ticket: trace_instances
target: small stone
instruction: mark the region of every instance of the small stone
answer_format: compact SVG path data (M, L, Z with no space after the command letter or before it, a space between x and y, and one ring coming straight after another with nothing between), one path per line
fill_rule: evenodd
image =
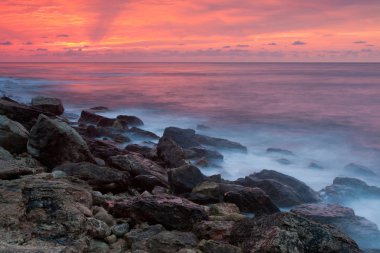
M111 234L111 231L108 225L104 222L100 220L93 218L88 218L87 221L86 225L87 229L89 235L95 238L103 239Z
M108 253L109 249L109 245L104 242L96 240L91 240L90 243L88 251L88 253Z
M123 237L129 230L129 224L127 223L122 223L124 224L120 224L112 226L111 229L112 233L118 237Z
M60 170L55 170L57 171L53 171L52 174L53 178L62 178L67 177L67 174L64 172Z
M113 235L108 236L105 238L104 239L108 244L112 244L116 242L117 240L117 239L116 235L112 234Z
M102 207L95 206L93 209L94 217L95 218L100 220L104 222L109 226L112 226L116 224L116 222L113 217L112 215L111 215Z

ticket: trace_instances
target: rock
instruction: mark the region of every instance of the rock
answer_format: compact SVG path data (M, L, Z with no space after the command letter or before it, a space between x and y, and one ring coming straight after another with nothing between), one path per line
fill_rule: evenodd
M95 240L90 240L89 249L88 248L88 253L109 253L109 247L107 243L101 241Z
M354 178L340 177L334 178L334 180L332 185L326 187L319 192L324 201L330 203L337 203L344 204L353 200L358 199L363 199L380 198L380 187L370 186L368 184L361 180Z
M238 143L229 141L224 139L217 138L196 134L195 130L189 129L184 129L173 127L169 127L165 129L163 136L165 137L169 137L180 146L183 148L189 148L198 147L202 145L210 146L223 149L234 149L246 152L247 148L242 145Z
M362 217L356 216L353 209L334 204L304 204L293 209L290 211L319 223L332 225L349 236L356 241L361 248L380 248L380 232L376 224Z
M127 245L133 250L131 251L137 252L137 250L147 250L147 245L146 245L148 240L155 235L156 235L165 230L163 226L159 224L155 225L154 225L143 228L132 229L130 232L125 235L125 238L127 242Z
M112 227L111 228L112 233L118 237L123 237L127 232L128 234L129 228L129 224L127 223L123 223L121 224L115 225Z
M115 225L116 223L116 222L112 215L109 214L103 207L95 206L93 208L94 218L95 218L104 222L109 226L111 227Z
M168 187L168 176L166 170L157 164L150 160L145 158L138 154L128 154L126 155L122 155L110 157L107 162L111 166L121 171L125 171L129 173L133 177L141 175L148 175L156 177L160 182L162 186Z
M192 165L185 165L178 168L171 169L168 174L169 175L169 179L170 189L176 194L180 194L184 193L191 192L194 187L200 183L206 180L206 176L202 174L200 170L196 167Z
M94 113L90 111L83 110L81 113L81 115L78 121L79 123L92 124L96 125L97 126L100 122L103 127L106 126L112 126L114 121L113 119L110 119L100 115Z
M266 153L270 154L281 155L290 156L294 156L294 153L288 150L277 148L268 148L266 151Z
M265 193L269 195L273 202L280 207L286 207L293 206L305 203L311 203L318 202L320 199L319 195L308 186L304 183L294 178L272 170L262 170L261 172L252 174L243 179L236 182L240 184L249 187L256 187L260 188L265 191Z
M111 144L107 142L99 140L95 140L90 138L85 138L85 140L92 154L96 157L98 157L104 160L108 160L109 158L113 156L122 155L126 154L126 151L122 150Z
M108 244L112 244L116 242L117 241L117 237L113 234L109 236L108 236L105 238L104 239Z
M222 154L217 151L208 149L201 147L194 147L189 149L185 151L186 159L199 159L204 158L208 160L223 160L224 158Z
M56 115L62 115L64 111L64 108L61 100L57 98L45 97L41 96L37 96L37 97L32 98L31 105L32 103L32 106L40 109L44 111L47 111Z
M150 159L154 157L154 155L152 153L152 148L147 146L144 146L136 144L130 144L126 146L125 149L127 151L140 154L146 158Z
M15 159L14 158L11 153L10 153L6 150L0 146L0 160L6 161L10 161Z
M0 101L0 114L5 116L12 120L20 123L28 130L34 125L36 121L40 114L45 113L37 108L33 108L10 100L6 98L1 98Z
M177 253L180 249L187 248L192 248L196 247L198 243L198 239L194 234L189 232L169 231L164 231L155 235L148 240L147 244L148 252L155 253Z
M126 253L127 247L126 241L123 239L118 238L116 242L112 244L110 248L111 248L109 253Z
M126 218L131 218L136 223L148 222L150 224L161 224L170 229L185 230L189 230L195 222L202 220L207 219L207 214L203 207L196 204L185 199L168 195L151 195L153 196L137 197L131 198L121 202L114 203L110 208L115 217Z
M239 248L235 246L225 243L215 241L211 240L205 241L207 240L202 240L198 246L199 249L204 253L242 253L242 250Z
M257 215L266 214L271 214L280 211L276 206L271 200L265 192L258 188L244 187L239 185L229 184L223 184L212 182L206 181L197 186L193 189L192 193L207 196L209 200L215 200L218 202L222 200L226 202L236 204L242 212L252 212Z
M105 238L111 234L111 231L108 225L104 222L95 218L88 218L86 223L86 227L88 234L94 238L100 239L104 239Z
M374 177L378 177L380 175L378 175L369 168L358 164L352 163L345 166L342 173L345 175L350 176L356 176L372 178Z
M318 163L316 162L310 162L309 166L308 167L308 168L322 170L320 169L324 169L324 167Z
M229 241L229 236L230 238L231 231L235 223L234 221L202 221L200 222L199 222L194 225L193 232L200 238L208 240L213 239L211 240L220 241Z
M182 166L187 164L185 160L185 154L181 147L176 144L171 138L167 137L162 137L159 141L158 145L157 146L157 154L158 158L162 160L166 167L170 168L174 168Z
M160 137L155 134L155 133L145 130L135 127L133 127L128 130L128 133L136 138L140 138L149 139L158 140Z
M94 190L100 191L105 193L110 191L113 192L121 192L126 190L128 186L128 173L119 171L108 167L104 167L100 166L90 163L86 162L80 163L67 163L63 165L57 167L52 170L55 171L60 171L64 172L67 176L73 176L85 181L94 188Z
M43 171L43 168L39 167L35 168L28 167L18 164L16 160L7 161L1 160L0 161L0 179L5 180L11 180L19 178L21 176L34 174Z
M221 216L226 216L231 214L240 213L239 207L232 203L217 203L209 206L209 213L210 215Z
M106 112L111 110L107 107L105 106L95 106L97 107L93 107L88 110L88 111L93 112Z
M150 192L156 187L162 187L167 188L168 186L157 178L156 176L150 175L139 175L131 179L131 186L135 188L140 192L148 191Z
M0 145L7 150L12 153L21 153L26 151L27 141L28 141L29 133L21 124L15 121L11 120L5 116L0 115Z
M86 143L82 138L75 130L65 123L55 119L50 119L44 115L40 115L37 122L33 127L30 134L27 146L28 152L38 159L44 164L51 168L53 168L67 162L82 162L86 161L91 162L95 162L94 158L90 152Z
M230 243L241 248L244 253L257 252L268 252L285 253L289 252L308 253L335 253L339 252L352 253L360 253L362 252L354 241L338 230L330 226L319 224L292 213L277 213L272 215L264 216L250 220L245 220L237 223L231 233Z
M144 125L143 121L137 117L136 116L120 115L116 117L118 118L116 119L124 121L129 125L127 126L140 126Z
M293 163L289 160L285 158L281 158L276 160L279 164L285 165L289 165Z
M196 127L197 130L206 130L210 129L210 127L206 125L202 124L198 124Z

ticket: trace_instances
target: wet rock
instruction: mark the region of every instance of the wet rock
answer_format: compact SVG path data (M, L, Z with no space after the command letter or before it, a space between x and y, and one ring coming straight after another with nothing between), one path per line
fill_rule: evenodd
M82 162L86 161L91 162L95 162L94 158L90 152L86 143L82 138L75 130L65 123L55 119L50 119L44 115L40 115L37 122L33 127L30 134L27 146L28 152L31 154L44 164L51 168L69 162Z
M158 158L162 160L166 167L170 168L174 168L182 166L187 164L185 160L185 154L182 148L175 143L171 138L167 137L162 137L159 141L158 145L157 146L157 154Z
M144 125L143 121L137 117L136 116L120 115L116 117L118 118L116 119L121 120L127 123L129 127L130 126L132 127L135 126L140 126Z
M222 241L229 241L231 231L235 223L234 221L202 221L197 223L194 225L193 232L199 237L197 238L202 238L208 240L213 239L211 240Z
M127 245L133 250L131 251L137 252L137 250L147 250L147 241L152 237L156 235L165 230L163 226L159 224L155 225L149 226L142 228L133 229L125 235L125 238L127 242Z
M115 225L112 227L111 228L112 233L118 237L123 237L127 232L128 234L129 228L129 224L127 223L123 223L121 224Z
M205 158L208 160L223 160L224 158L222 154L217 151L208 149L201 147L195 147L187 150L186 150L185 154L187 159L196 159Z
M380 232L376 224L362 217L356 216L353 209L334 204L304 204L293 209L290 211L319 223L332 225L341 231L345 233L357 242L361 248L376 248L380 247Z
M167 184L165 184L155 176L151 175L139 175L131 179L131 186L135 188L140 192L147 191L151 192L157 186L166 188L168 187Z
M215 241L211 240L205 241L207 240L202 240L198 246L199 249L204 253L242 253L242 250L238 247L225 243Z
M128 132L129 134L136 138L143 138L147 139L158 140L160 137L155 134L155 133L145 130L135 127L133 127L128 130Z
M256 187L260 188L265 191L265 193L269 195L273 202L280 207L287 207L301 204L306 203L312 203L320 201L319 195L308 186L304 183L290 176L271 170L262 170L261 172L252 174L249 176L236 182L248 187Z
M210 215L221 216L225 216L237 213L240 213L238 206L232 203L217 203L209 206L209 213Z
M112 168L99 166L91 163L85 162L80 163L68 163L57 167L52 170L55 171L60 171L64 172L67 176L73 176L85 181L90 185L96 190L103 192L109 192L107 191L116 192L121 192L127 189L128 183L128 173L122 172Z
M191 192L194 187L200 183L206 180L207 177L204 175L202 173L198 168L192 165L185 165L180 167L172 169L168 172L169 178L170 189L176 194L179 194Z
M141 175L148 175L156 177L161 183L161 185L168 187L168 178L166 170L154 162L150 160L145 158L141 155L137 154L128 154L126 155L122 155L110 157L107 162L113 167L121 171L125 171L129 173L133 177Z
M35 174L43 171L43 167L39 167L33 168L24 166L19 164L16 160L12 160L8 161L0 160L0 179L5 180L11 180L16 179L22 176L27 175Z
M37 96L37 97L32 98L31 105L32 103L32 106L40 109L44 111L47 111L56 115L62 115L64 111L64 108L61 100L57 98L45 97L41 96Z
M103 127L106 123L107 122L113 122L110 124L112 127L114 120L110 119L100 115L94 113L90 111L83 110L81 113L81 115L78 122L81 123L98 125L102 120L103 122Z
M124 253L129 252L125 250L127 250L127 245L125 240L118 238L116 242L111 245L110 246L110 252L108 253Z
M86 228L88 233L91 237L99 239L103 239L107 237L111 234L111 231L108 225L104 222L95 218L88 218L86 224Z
M290 156L294 156L294 153L290 151L285 149L275 148L268 148L266 151L266 153L270 154L281 155Z
M203 207L196 204L185 199L168 195L151 195L153 196L136 197L128 199L122 202L113 203L113 205L110 209L115 217L126 218L131 218L136 223L148 222L150 224L161 224L169 229L186 230L191 229L194 223L201 220L207 219L207 214Z
M196 247L198 243L198 239L194 234L189 232L171 231L164 231L155 235L148 240L147 244L148 252L155 253L177 253L180 249L187 248L192 248Z
M88 111L93 112L106 112L111 110L107 107L103 106L95 106L97 107L93 107L88 110Z
M120 149L106 141L92 139L90 138L85 138L85 140L92 154L96 157L98 157L104 160L108 160L109 158L113 156L122 155L126 154L126 151Z
M369 168L365 166L358 164L352 163L345 166L342 172L344 175L351 176L356 176L372 178L374 177L378 177L380 175L378 175Z
M29 133L21 124L15 121L11 120L5 116L0 115L0 145L7 150L12 153L21 153L26 151L27 141L28 141Z
M109 214L103 207L95 206L93 208L94 218L95 218L104 222L109 226L111 227L115 225L116 223L116 222L112 215Z
M242 145L241 144L224 139L211 137L202 135L196 134L195 130L189 129L184 129L173 127L169 127L165 129L163 136L169 137L180 146L183 148L189 148L198 147L202 145L210 146L223 149L234 149L246 152L247 148Z
M338 203L343 204L351 201L357 199L363 199L380 198L380 188L375 186L370 186L365 182L361 180L354 178L342 177L338 177L334 179L334 180L332 185L326 187L319 192L324 201L331 203Z
M14 158L11 153L10 154L7 150L0 146L0 160L7 161L14 160Z
M109 252L109 248L108 244L102 241L96 240L90 240L89 249L88 248L88 253L107 253Z
M354 241L338 230L333 227L314 222L292 213L277 213L272 215L264 216L250 220L245 220L237 223L231 233L230 243L241 248L244 253L257 252L270 252L285 253L289 252L310 253L334 253L338 252L355 253L360 253L362 252Z

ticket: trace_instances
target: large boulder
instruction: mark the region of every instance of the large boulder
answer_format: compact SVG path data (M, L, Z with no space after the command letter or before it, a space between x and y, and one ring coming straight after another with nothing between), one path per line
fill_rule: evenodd
M305 204L296 207L290 211L319 223L332 225L348 235L358 243L361 248L380 248L380 232L376 224L362 217L356 216L353 209L334 204Z
M12 153L21 153L26 151L27 144L29 133L24 126L17 122L9 119L9 118L0 114L0 145L7 150Z
M228 184L205 181L194 188L192 192L194 194L206 196L209 201L215 200L215 202L224 201L224 202L236 204L242 212L252 212L256 215L269 214L275 213L279 211L278 207L274 204L270 198L264 191L259 188L245 187L240 185Z
M68 163L54 168L53 171L60 171L64 172L68 176L73 176L85 181L90 185L96 190L103 192L121 192L126 190L128 185L128 173L122 172L118 170L107 167L99 166L91 163L85 162L79 163Z
M90 152L86 143L78 133L74 129L64 122L57 119L51 119L44 115L40 115L37 122L33 127L30 134L27 146L28 152L31 154L44 164L51 168L55 167L68 162L82 162L86 161L91 162L95 162L94 158Z
M318 193L313 190L308 186L304 183L290 176L271 170L262 170L261 172L252 174L251 175L237 181L237 183L241 184L248 187L256 187L260 188L265 191L266 194L268 194L275 204L280 207L288 207L297 205L305 203L311 203L318 202L320 199Z
M182 166L177 168L171 169L168 173L169 177L169 181L170 187L173 193L177 194L188 193L186 192L191 192L194 187L200 183L206 180L207 177L204 175L202 173L198 168L192 165L184 165Z
M142 139L157 140L160 138L159 136L152 132L135 127L132 127L127 131L129 135L137 139Z
M186 230L190 230L195 223L208 218L207 214L203 207L185 199L168 195L154 195L150 196L144 196L131 198L121 202L115 202L109 208L115 217L126 218L130 218L136 223L148 222L150 224L161 224L169 229Z
M170 137L165 137L160 138L159 142L157 146L157 154L158 158L162 160L166 167L170 168L174 168L179 167L186 164L185 158L185 154L182 148L175 143Z
M135 126L140 126L144 125L143 121L139 118L135 116L127 115L120 115L116 117L118 118L116 119L121 120L127 123L129 127L130 126L132 127Z
M114 156L123 155L127 153L125 150L120 149L114 145L106 141L99 140L85 137L84 139L89 148L90 152L96 157L100 158L104 160L108 160L110 157Z
M175 127L169 127L164 130L163 137L170 137L174 141L180 146L187 149L189 148L198 147L202 145L209 146L222 149L233 149L245 152L247 151L247 148L239 143L230 141L229 140L202 135L196 134L195 130L191 129L183 129Z
M380 188L375 186L370 186L365 182L361 180L354 178L340 177L334 178L334 180L332 185L326 187L319 192L324 201L331 203L338 203L343 204L351 201L356 199L376 198L380 198Z
M52 113L56 115L60 115L63 114L64 110L64 108L61 100L57 98L39 96L32 98L32 99L31 103L33 107L38 108L44 111L46 111Z
M286 253L290 252L299 253L335 253L339 252L352 253L360 253L362 252L356 243L346 235L333 227L317 223L292 213L277 213L272 215L264 216L250 220L245 220L237 223L231 233L230 243L234 245L242 248L243 253L263 252L268 253Z

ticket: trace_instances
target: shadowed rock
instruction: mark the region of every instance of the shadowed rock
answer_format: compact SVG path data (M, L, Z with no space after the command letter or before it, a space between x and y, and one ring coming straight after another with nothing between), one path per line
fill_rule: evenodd
M26 151L27 144L29 133L24 126L17 122L10 119L5 116L0 115L0 145L7 150L12 153L21 153Z
M158 158L162 160L166 167L170 168L174 168L186 165L185 156L185 154L182 148L175 143L170 137L161 137L157 146L157 154Z
M169 178L170 189L176 194L180 194L184 193L191 192L194 187L208 178L204 175L202 173L198 168L192 165L185 165L180 167L172 169L168 172Z
M130 126L140 126L144 125L143 121L137 117L136 116L124 115L119 115L118 117L117 115L117 119L121 120L127 123L129 127Z
M345 166L342 172L344 175L353 176L368 177L370 178L376 177L380 176L378 175L369 168L365 166L353 163L352 163Z
M31 103L33 107L38 108L44 111L46 111L52 113L56 115L62 115L64 111L64 108L61 100L57 98L45 97L41 96L37 96L32 99Z

